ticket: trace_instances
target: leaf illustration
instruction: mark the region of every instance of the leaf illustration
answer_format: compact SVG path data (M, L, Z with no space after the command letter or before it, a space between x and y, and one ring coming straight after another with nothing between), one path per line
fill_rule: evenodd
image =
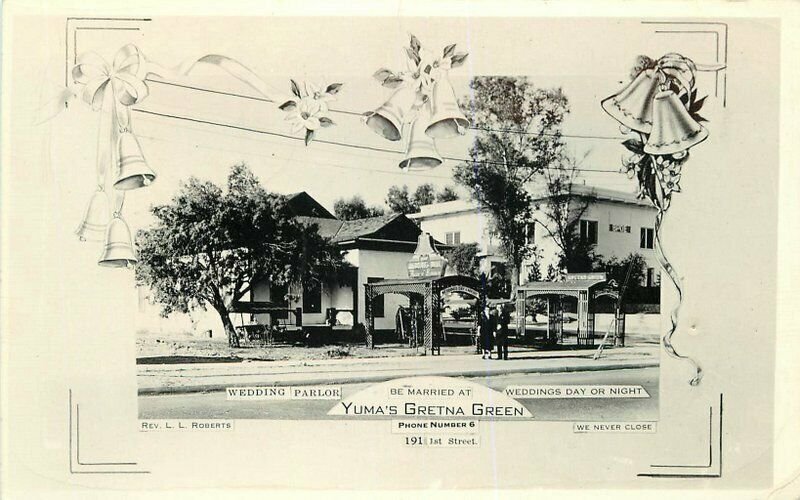
M695 113L699 111L702 107L703 106L705 101L708 96L704 96L704 97L698 100L694 101L689 109L690 113Z
M299 85L292 79L290 79L291 90L294 95L298 97L302 97L302 96Z
M314 135L314 131L312 130L306 130L305 139L305 145L307 146L313 139Z
M383 85L384 87L391 88L396 88L400 86L403 82L404 80L401 78L397 76L392 76L383 81Z
M381 68L373 74L373 77L381 82L383 82L388 78L395 75L394 74L391 70L385 68Z
M464 62L468 55L468 53L457 53L451 57L451 67L454 68L463 65Z
M284 111L292 111L296 109L297 105L296 101L292 100L288 100L279 106L279 110L280 109Z
M333 120L328 117L321 117L319 119L322 127L330 127L336 124L333 122Z
M343 85L342 83L334 83L329 85L326 89L326 93L333 95L337 94Z
M420 49L421 49L421 44L417 38L412 34L410 36L410 47L414 52L418 54Z
M644 144L638 140L634 139L628 139L622 143L628 150L634 153L640 154L644 154L644 149L643 151Z
M456 46L456 44L451 44L444 48L443 53L443 58L447 58L452 56L454 53Z
M405 48L408 58L413 61L415 65L419 65L421 58L418 53L413 51L412 49L406 48Z

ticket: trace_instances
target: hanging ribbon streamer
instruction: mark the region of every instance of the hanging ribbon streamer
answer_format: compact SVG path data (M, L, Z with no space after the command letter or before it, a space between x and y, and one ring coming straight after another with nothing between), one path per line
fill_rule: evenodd
M279 91L269 85L249 68L234 59L221 55L211 54L188 60L174 68L167 68L151 62L148 66L148 72L164 78L180 79L188 75L198 64L209 64L219 68L250 87L287 114L286 121L292 122L293 132L303 132L305 136L305 144L308 145L314 138L317 130L335 125L329 114L328 102L334 101L343 84L335 83L326 86L307 83L301 85L290 79L291 94Z
M110 214L109 207L109 201L107 193L107 171L113 163L113 156L109 144L113 143L115 128L112 109L113 105L113 96L110 92L105 95L101 104L101 111L98 123L97 145L96 150L96 189L91 197L81 222L75 231L81 241L103 241Z
M665 350L671 357L691 363L695 373L689 384L697 385L702 377L702 368L692 357L678 353L671 340L677 329L680 309L683 299L682 281L664 252L662 240L662 227L664 218L671 203L672 194L680 192L681 169L689 157L689 150L707 138L708 132L700 123L706 120L698 114L706 98L697 99L695 84L696 66L691 60L679 54L669 53L656 61L641 55L632 74L632 80L624 89L600 102L602 108L620 123L622 132L635 132L638 138L625 140L622 144L633 154L623 161L623 170L631 178L637 177L639 185L639 197L649 200L657 210L654 234L655 253L661 267L677 291L678 301L670 314L670 327L662 339Z
M695 371L695 375L690 381L690 385L697 385L700 381L702 377L702 369L694 359L688 356L682 355L677 352L672 344L672 337L677 329L679 312L683 300L683 296L681 280L677 273L667 258L663 249L663 245L661 239L661 229L666 212L666 210L659 210L656 216L655 235L655 252L660 265L669 278L676 290L678 295L678 299L677 303L670 312L670 326L666 334L663 336L662 341L665 349L671 357L689 362L693 367Z
M179 79L185 77L199 64L207 64L216 66L250 87L271 102L278 104L285 102L288 98L288 94L280 92L269 85L255 73L240 62L226 56L211 54L187 60L175 68L166 68L149 60L147 68L148 73L164 78Z
M107 165L116 167L114 173L116 177L120 176L122 164L121 157L121 152L119 146L120 137L122 133L129 132L130 122L130 112L126 107L122 112L126 117L122 119L117 115L117 111L115 108L112 113L112 121L114 125L110 131L110 139L108 143L108 155L111 161ZM126 190L113 189L112 218L121 218L122 210L125 202ZM128 124L123 127L123 123ZM111 182L112 186L115 183Z

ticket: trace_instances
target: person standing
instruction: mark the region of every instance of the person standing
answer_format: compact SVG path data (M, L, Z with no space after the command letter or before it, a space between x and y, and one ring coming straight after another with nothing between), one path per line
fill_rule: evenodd
M493 347L493 337L496 323L494 316L491 312L488 304L485 304L480 316L480 342L482 349L482 359L491 359L491 354Z
M501 304L497 304L496 309L495 339L497 346L497 359L508 360L508 327L510 320L510 316L508 312Z

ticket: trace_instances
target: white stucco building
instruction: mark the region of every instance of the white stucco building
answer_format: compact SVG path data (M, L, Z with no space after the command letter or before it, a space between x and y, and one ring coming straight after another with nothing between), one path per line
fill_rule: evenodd
M590 203L580 220L579 227L582 236L595 243L595 252L606 258L614 257L624 258L633 253L640 253L647 263L646 281L645 286L654 286L659 284L658 264L653 250L656 209L646 201L638 199L633 194L580 185L573 187L573 195L585 197ZM419 213L409 216L420 224L421 229L440 241L450 244L467 243L477 243L479 247L480 267L482 272L489 274L506 263L499 246L499 239L493 232L494 225L490 214L481 209L475 201L458 199L454 201L424 205ZM544 274L549 264L555 264L558 254L556 245L541 225L547 221L541 209L534 211L534 221L528 226L529 242L536 245L542 251L541 268ZM520 279L524 283L528 274L527 262L520 271ZM535 200L544 204L545 197Z
M353 322L365 323L364 284L385 279L408 277L408 262L417 246L420 230L416 224L402 214L390 214L382 216L343 222L332 217L300 217L304 222L318 225L321 235L330 239L342 249L344 258L352 267L348 269L339 277L328 277L319 289L304 289L299 286L277 290L267 282L256 283L253 290L252 300L269 302L293 309L298 308L302 309L302 325L325 325L329 308L336 308L338 322L344 326L352 326ZM399 295L387 295L380 298L375 305L375 330L392 330L395 326L395 313L399 305L408 305L408 299Z
M343 330L365 321L364 287L366 283L388 279L408 277L408 263L416 248L421 231L417 224L403 214L390 214L358 220L344 221L338 219L308 194L301 192L287 196L287 202L296 218L307 224L317 225L320 234L335 243L342 249L344 258L352 267L343 270L340 276L323 276L323 285L314 289L305 289L301 286L279 287L266 281L254 283L251 291L242 298L242 302L258 303L284 309L276 313L253 314L233 312L232 317L234 324L258 322L264 325L275 319L293 328L299 315L303 326L312 327L326 324L333 309L337 310L336 322ZM151 302L147 288L139 288L139 313L137 317L137 329L161 334L185 331L205 335L211 330L213 338L225 336L217 313L212 310L197 310L188 315L174 313L168 320L159 316L160 306ZM373 307L376 331L392 331L395 327L395 315L400 305L408 306L408 299L398 294L388 294L375 300Z

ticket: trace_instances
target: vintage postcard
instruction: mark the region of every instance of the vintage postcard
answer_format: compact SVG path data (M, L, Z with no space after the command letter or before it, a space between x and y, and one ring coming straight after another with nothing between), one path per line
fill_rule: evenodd
M695 3L651 10L649 3L608 3L601 16L566 1L550 6L431 3L363 6L214 5L38 4L18 1L6 6L3 35L3 332L3 492L10 498L54 498L80 491L102 498L167 490L189 495L300 490L467 490L476 494L612 490L653 497L667 489L792 498L796 493L796 391L789 317L796 299L796 182L788 114L796 86L784 84L797 11L730 3L695 12Z

